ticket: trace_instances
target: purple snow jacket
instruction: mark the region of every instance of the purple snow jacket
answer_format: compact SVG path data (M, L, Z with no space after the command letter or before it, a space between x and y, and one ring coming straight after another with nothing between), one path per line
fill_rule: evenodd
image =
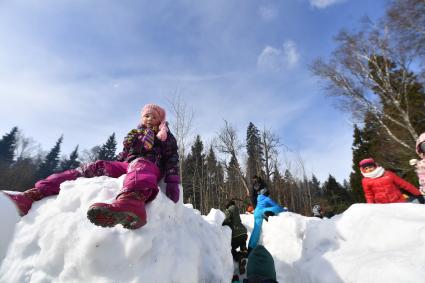
M117 161L130 162L137 158L141 157L154 163L161 170L161 177L170 178L178 178L179 172L179 158L177 150L177 143L175 138L169 131L167 134L167 140L162 141L155 137L153 147L148 151L143 145L142 140L145 135L147 128L143 125L135 129L131 130L124 139L123 145L124 147L122 152L117 157Z

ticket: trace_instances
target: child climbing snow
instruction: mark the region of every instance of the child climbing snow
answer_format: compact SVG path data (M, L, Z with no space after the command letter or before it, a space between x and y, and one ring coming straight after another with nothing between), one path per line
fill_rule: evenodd
M383 167L377 165L375 161L371 158L367 158L362 160L359 164L361 172L364 177L362 180L362 185L367 203L398 203L407 201L402 192L401 189L411 194L416 198L420 197L419 201L423 201L420 191L413 185L399 177L394 173L384 169Z
M26 215L34 202L49 196L59 194L61 183L81 177L91 178L97 176L106 176L117 178L126 173L123 184L123 188L119 191L115 200L111 203L95 203L88 208L87 216L93 224L104 227L112 227L121 223L126 229L137 229L146 224L146 215L145 204L155 199L159 191L158 182L163 176L166 184L166 194L173 202L177 202L179 198L179 185L180 181L178 165L179 160L176 141L173 135L168 130L165 110L156 104L146 104L142 110L140 123L136 129L131 130L125 138L123 143L124 147L122 152L118 156L116 161L105 161L101 160L83 165L77 168L54 174L36 183L35 187L21 193L2 191L16 204L21 216Z
M269 192L267 188L263 188L259 193L257 200L257 205L254 211L254 228L250 237L248 247L249 252L256 247L260 238L263 219L267 221L269 216L276 215L287 210L283 208L269 197Z
M234 200L230 200L226 206L225 214L225 218L222 225L226 225L230 227L232 231L232 235L231 246L232 247L231 251L234 261L238 262L239 266L239 273L241 274L245 273L245 259L247 256L247 249L246 245L247 237L247 230L241 221L239 209L236 205ZM239 251L236 250L239 248Z

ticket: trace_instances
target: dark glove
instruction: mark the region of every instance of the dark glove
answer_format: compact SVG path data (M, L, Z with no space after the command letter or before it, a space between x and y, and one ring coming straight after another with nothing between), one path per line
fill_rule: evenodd
M263 217L268 223L268 217L271 216L275 216L275 213L271 211L267 211L263 213Z
M425 204L425 200L423 195L419 195L421 196L417 196L417 198L420 204Z
M177 175L169 175L171 176L167 176L165 180L166 184L166 193L167 197L173 201L173 202L177 203L179 199L180 190L179 189L180 177Z

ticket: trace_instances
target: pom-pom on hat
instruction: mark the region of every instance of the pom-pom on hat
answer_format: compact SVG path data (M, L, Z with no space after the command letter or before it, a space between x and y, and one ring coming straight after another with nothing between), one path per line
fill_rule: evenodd
M161 140L161 141L165 141L167 139L167 135L168 129L166 119L166 113L164 109L159 106L155 104L146 104L143 108L141 113L141 117L148 113L155 113L158 117L160 121L159 127L159 131L157 134L157 138ZM139 124L142 124L142 120L141 118L141 123Z
M368 159L364 159L360 161L359 166L362 168L369 166L373 166L375 167L377 166L375 160L371 158L366 158Z

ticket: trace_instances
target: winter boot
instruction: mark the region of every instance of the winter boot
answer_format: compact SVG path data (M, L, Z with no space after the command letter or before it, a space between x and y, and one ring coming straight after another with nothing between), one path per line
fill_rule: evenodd
M26 215L31 208L34 201L42 200L40 199L44 198L44 196L41 192L41 191L35 188L22 192L2 191L2 192L12 200L16 206L20 215L22 216Z
M105 227L112 227L118 224L122 224L124 228L131 229L136 229L145 225L147 217L145 207L145 197L141 192L135 191L130 192L124 192L119 195L114 202L110 204L104 203L96 203L91 205L87 213L88 218L94 225Z
M247 262L246 258L241 257L238 263L239 269L239 274L242 275L245 273L246 262Z

